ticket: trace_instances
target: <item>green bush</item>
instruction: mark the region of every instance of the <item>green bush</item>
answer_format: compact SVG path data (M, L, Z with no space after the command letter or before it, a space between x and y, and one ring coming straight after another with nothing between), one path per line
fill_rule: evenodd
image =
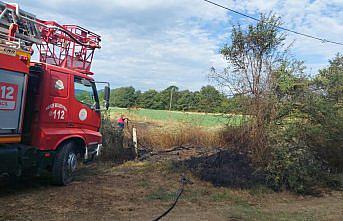
M268 184L276 190L286 188L299 193L308 193L318 186L323 186L333 188L340 188L342 185L342 180L338 178L343 171L343 103L343 55L337 55L334 59L330 61L330 65L326 68L322 69L316 77L311 79L303 75L298 76L291 72L281 69L275 76L275 80L271 97L274 98L275 112L275 117L268 126L269 130L267 135L268 139L268 144L271 149L271 154L268 161L264 166L267 177Z
M272 151L271 155L272 159L267 165L265 169L266 177L267 184L273 189L278 191L283 189L287 189L301 194L306 194L313 193L314 187L318 185L320 181L323 176L320 175L324 173L322 162L316 158L315 154L304 144L300 142L290 141L292 142L283 142L275 146Z

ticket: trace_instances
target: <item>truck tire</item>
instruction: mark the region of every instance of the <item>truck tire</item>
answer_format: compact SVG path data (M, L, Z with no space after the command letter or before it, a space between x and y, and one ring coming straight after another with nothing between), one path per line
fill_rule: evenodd
M74 143L70 142L66 142L68 143L63 144L58 152L55 157L52 170L52 174L53 184L61 186L64 186L72 182L75 170L77 169L77 155L74 147Z

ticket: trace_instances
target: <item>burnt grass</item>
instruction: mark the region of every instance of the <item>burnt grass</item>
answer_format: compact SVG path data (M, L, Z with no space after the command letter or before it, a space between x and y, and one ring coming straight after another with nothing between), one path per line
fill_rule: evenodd
M186 160L181 163L183 168L189 169L192 173L194 175L201 179L201 180L211 182L215 186L221 187L244 188L250 188L264 184L264 178L263 174L259 173L252 167L251 162L246 154L237 152L230 150L220 150L215 153L207 156L190 157L192 158Z

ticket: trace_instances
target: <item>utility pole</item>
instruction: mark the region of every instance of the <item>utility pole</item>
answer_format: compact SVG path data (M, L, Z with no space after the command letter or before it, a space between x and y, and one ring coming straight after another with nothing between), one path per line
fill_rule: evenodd
M171 111L172 105L173 93L174 87L172 87L171 90L170 94L170 98L169 111Z

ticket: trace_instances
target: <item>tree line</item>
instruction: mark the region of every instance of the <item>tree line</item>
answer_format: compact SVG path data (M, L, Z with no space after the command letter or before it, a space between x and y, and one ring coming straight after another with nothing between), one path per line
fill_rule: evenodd
M199 91L181 90L175 86L170 86L163 90L159 91L152 89L143 92L131 86L112 89L111 93L110 106L116 107L127 108L135 107L142 108L164 110L191 111L197 112L218 113L222 113L230 111L233 112L239 111L239 106L235 101L237 97L230 98L218 90L214 86L208 85L202 87Z

